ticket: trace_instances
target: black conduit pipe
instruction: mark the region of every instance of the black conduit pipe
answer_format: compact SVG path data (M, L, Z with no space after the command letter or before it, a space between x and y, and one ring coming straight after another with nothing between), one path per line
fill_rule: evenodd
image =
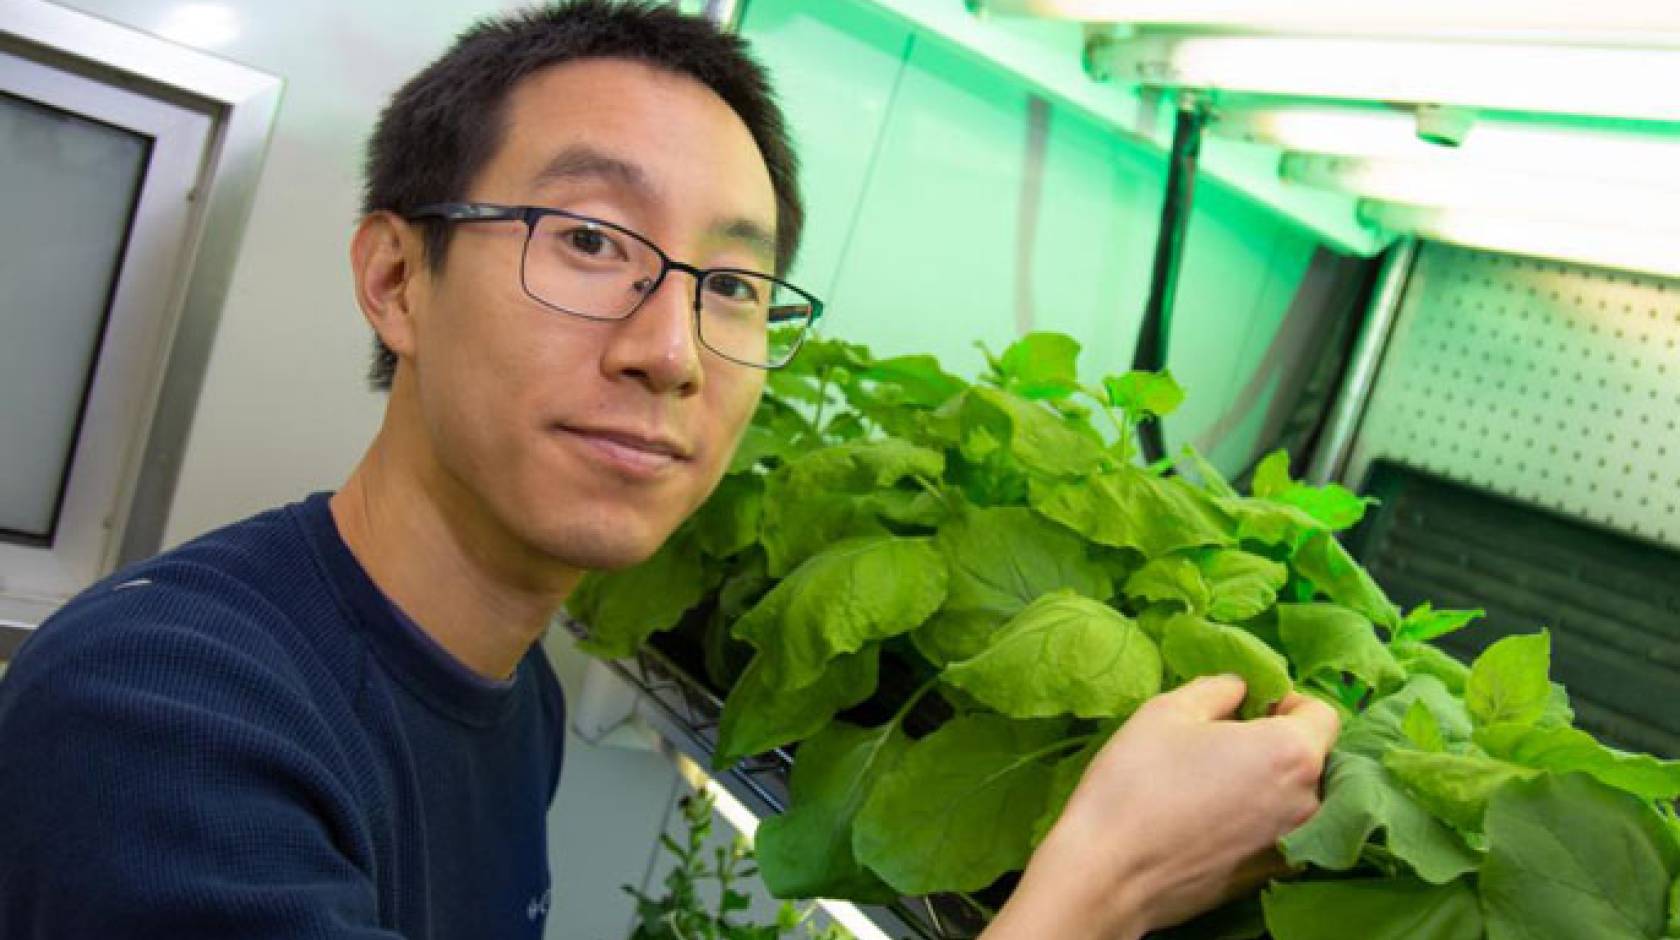
M1139 370L1159 371L1167 366L1173 308L1184 243L1192 208L1202 135L1206 120L1206 109L1200 102L1190 101L1180 105L1177 111L1149 295L1135 348L1132 367ZM1165 444L1159 419L1148 419L1139 426L1139 444L1146 463L1154 463L1165 457Z

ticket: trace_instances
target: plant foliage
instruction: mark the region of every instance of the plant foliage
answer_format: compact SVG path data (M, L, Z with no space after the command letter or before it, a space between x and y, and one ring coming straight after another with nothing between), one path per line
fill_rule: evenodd
M1332 938L1357 922L1361 936L1499 940L1680 938L1679 764L1610 749L1574 727L1565 693L1549 680L1550 638L1545 632L1499 640L1467 669L1431 642L1472 622L1481 611L1398 610L1335 536L1361 519L1368 501L1338 486L1313 487L1289 478L1287 455L1268 456L1242 496L1191 450L1166 467L1135 464L1135 424L1173 411L1184 397L1169 373L1130 373L1087 386L1077 379L1077 342L1041 332L987 357L988 373L971 385L923 355L876 360L860 345L816 340L789 369L775 372L728 475L710 501L640 568L589 576L570 604L599 655L624 656L652 634L698 618L711 650L734 650L742 667L714 677L728 692L716 755L719 767L772 748L798 746L790 812L763 825L759 852L767 882L781 895L863 899L982 889L1025 864L1103 741L1146 699L1203 674L1238 673L1249 683L1242 717L1260 716L1293 689L1320 697L1342 711L1344 731L1329 762L1323 810L1280 845L1305 876L1269 886L1261 898L1178 929L1174 937ZM856 705L882 696L886 660L924 684L887 705L895 717L858 724ZM905 719L931 689L956 712L937 729L913 738Z

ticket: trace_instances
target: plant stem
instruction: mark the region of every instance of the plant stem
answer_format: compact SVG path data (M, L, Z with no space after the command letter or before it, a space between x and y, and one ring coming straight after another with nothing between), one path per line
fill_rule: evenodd
M915 705L939 683L940 677L936 674L923 683L900 707L891 720L890 724L896 725L901 724Z

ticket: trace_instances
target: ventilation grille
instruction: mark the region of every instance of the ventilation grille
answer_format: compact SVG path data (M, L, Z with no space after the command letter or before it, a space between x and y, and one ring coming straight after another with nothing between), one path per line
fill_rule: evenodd
M1351 460L1347 480L1361 482L1373 461L1382 457L1517 500L1672 546L1680 542L1680 282L1428 243L1420 252Z

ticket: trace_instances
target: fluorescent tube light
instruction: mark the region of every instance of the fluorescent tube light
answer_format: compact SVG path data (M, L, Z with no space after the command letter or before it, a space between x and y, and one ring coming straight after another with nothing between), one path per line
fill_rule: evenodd
M1583 43L1680 44L1680 6L1669 0L1603 0L1591 3L1574 0L1413 0L1353 4L1343 0L1285 0L1263 4L1253 0L970 0L970 5L981 12L1109 23L1174 26L1235 31L1428 37L1474 37Z
M1401 206L1373 201L1361 204L1360 215L1363 221L1400 233L1414 233L1420 238L1495 251L1680 278L1680 229L1578 224L1522 215Z
M1568 123L1540 124L1504 116L1482 114L1459 146L1448 149L1418 139L1411 109L1295 104L1253 98L1222 101L1207 129L1210 134L1288 150L1428 162L1461 161L1479 166L1515 168L1562 175L1607 176L1671 186L1680 163L1680 133L1661 134Z
M1284 155L1280 170L1284 180L1387 202L1446 208L1510 212L1564 220L1577 220L1612 226L1646 224L1660 228L1663 221L1680 218L1680 179L1633 181L1611 177L1623 168L1613 161L1599 161L1595 175L1562 174L1480 166L1447 154L1430 161L1408 161L1292 153ZM1545 152L1533 154L1537 165L1546 160ZM1661 167L1630 168L1657 172Z
M1183 34L1141 29L1134 37L1093 44L1089 54L1092 71L1121 82L1277 96L1448 105L1549 114L1588 115L1652 121L1680 121L1680 50L1609 48L1562 45L1503 45L1490 43L1282 36Z

